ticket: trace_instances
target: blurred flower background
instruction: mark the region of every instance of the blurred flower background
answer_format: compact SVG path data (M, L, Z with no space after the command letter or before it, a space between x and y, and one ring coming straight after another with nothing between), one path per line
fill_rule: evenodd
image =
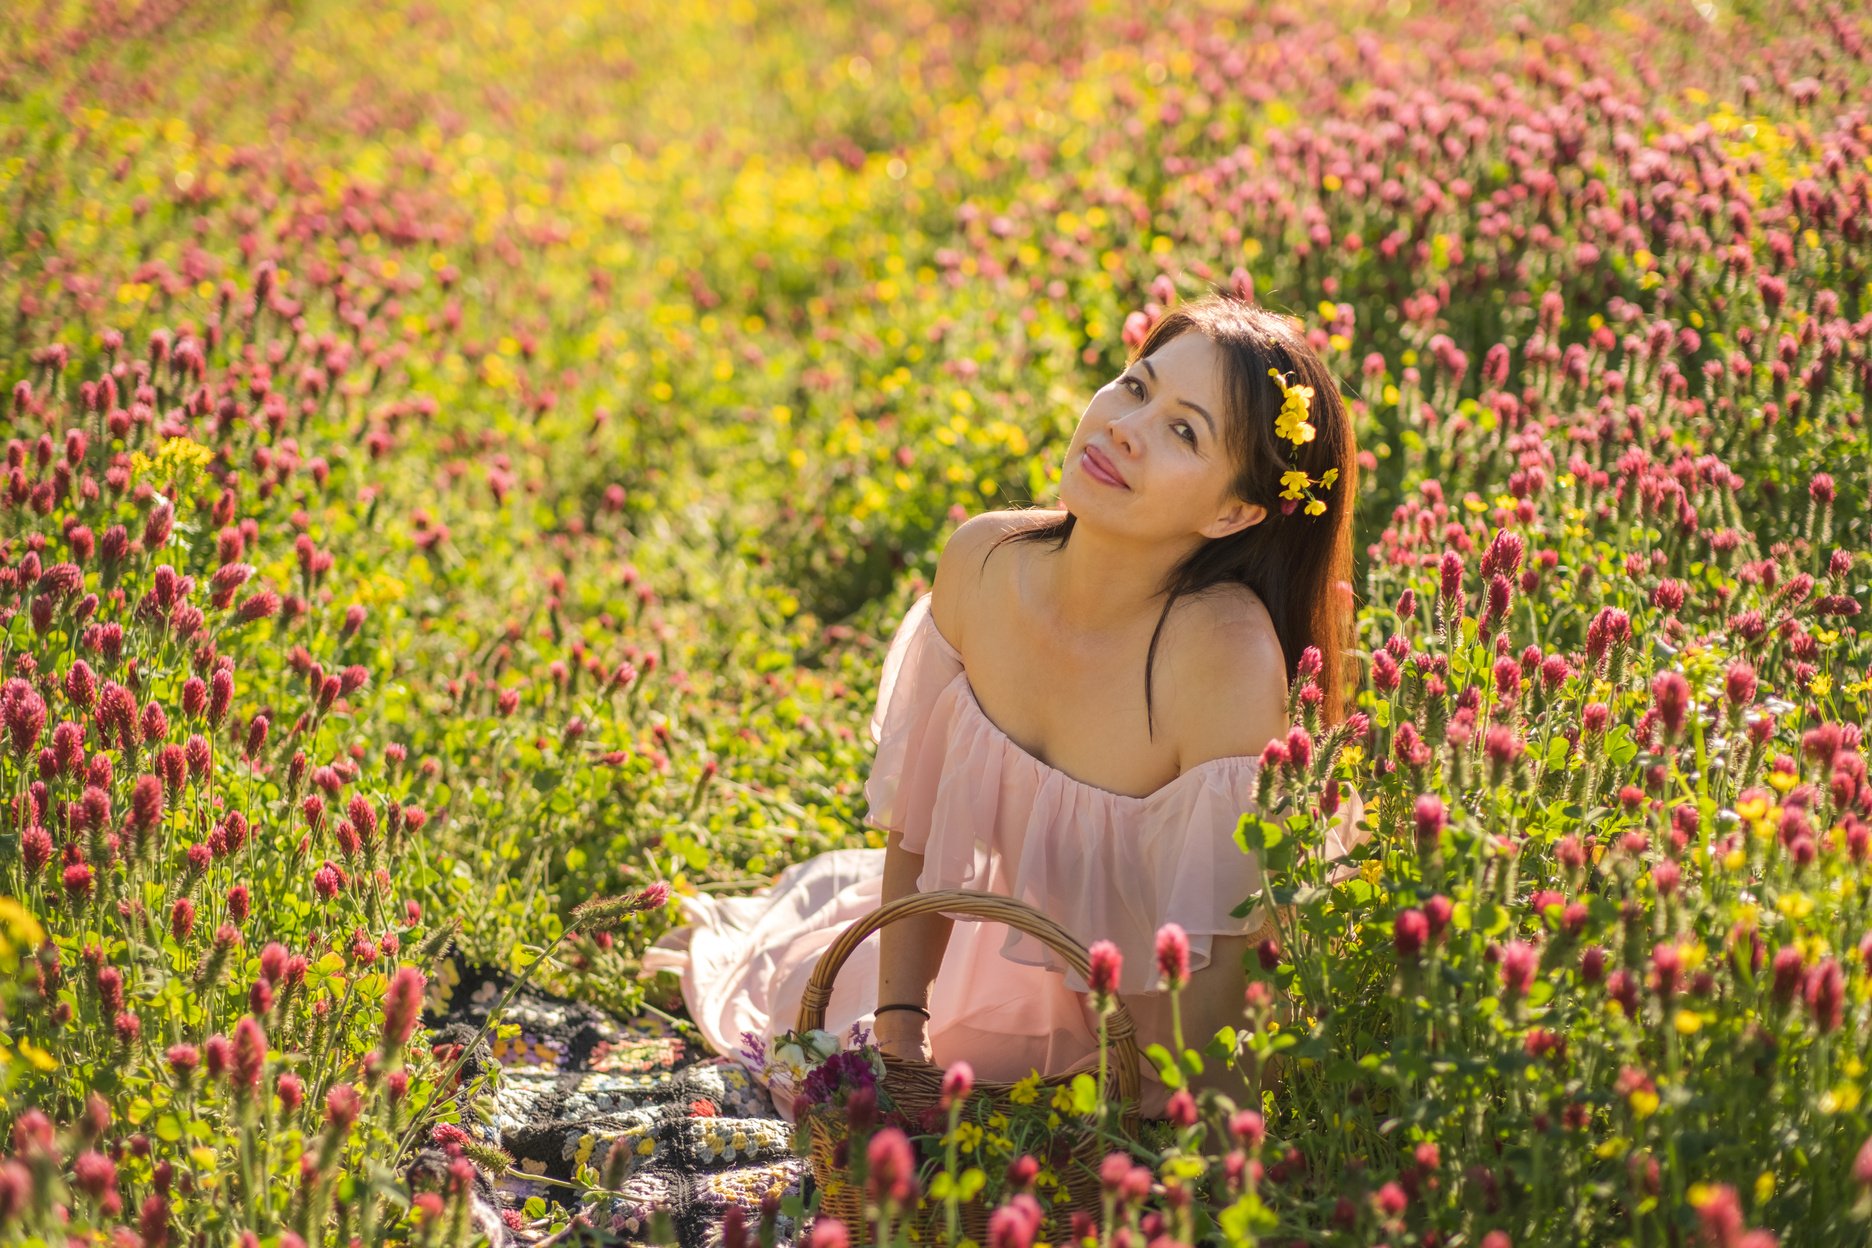
M1289 1066L1253 1123L1212 1102L1112 1205L1104 1240L1433 1245L1864 1243L1872 1204L1865 721L1867 278L1872 160L1867 17L1849 5L1349 3L1140 7L1086 1L637 4L149 3L16 6L0 46L0 366L7 461L0 482L0 1152L0 1234L32 1243L455 1242L474 1237L466 1192L500 1158L449 1131L463 1055L428 1042L419 1013L447 1002L449 945L619 1012L676 1001L633 970L675 908L631 904L588 931L572 908L592 896L745 888L820 850L878 840L859 824L882 639L927 583L946 532L974 511L1046 501L1077 414L1166 307L1219 285L1298 316L1344 386L1362 445L1356 715L1329 729L1297 689L1296 736L1270 752L1267 808L1241 826L1295 917L1254 965L1294 1006L1287 1024L1251 1002L1221 1049ZM1375 833L1339 882L1308 852L1350 784Z

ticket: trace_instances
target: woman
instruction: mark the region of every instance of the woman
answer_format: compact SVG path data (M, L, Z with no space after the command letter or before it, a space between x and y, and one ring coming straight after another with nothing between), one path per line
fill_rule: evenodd
M1157 928L1174 921L1189 933L1192 977L1180 1000L1186 1042L1197 1046L1242 1015L1245 957L1269 917L1232 918L1228 912L1262 885L1258 863L1232 839L1240 813L1254 808L1261 749L1288 732L1286 694L1304 649L1317 647L1325 722L1342 718L1342 655L1350 634L1351 505L1356 469L1350 423L1331 374L1289 319L1220 292L1171 310L1152 326L1122 374L1093 395L1067 448L1056 510L990 512L962 523L942 550L933 589L912 606L889 645L871 729L878 750L866 788L869 823L888 832L886 848L834 851L784 870L770 889L749 898L684 898L689 925L658 941L643 966L680 972L690 1014L718 1052L791 1028L813 963L851 920L912 891L957 887L1012 895L1035 905L1086 944L1107 938L1125 954L1119 991L1138 1025L1140 1049L1170 1039L1169 997L1156 985L1152 953ZM1004 926L933 915L897 922L868 938L841 970L825 1018L828 1031L868 1025L884 1051L948 1064L966 1059L980 1078L1010 1080L1095 1067L1098 1023L1084 982L1041 943ZM1198 1082L1249 1099L1241 1079L1211 1062ZM1362 809L1354 794L1325 853L1343 853ZM1143 1113L1161 1114L1168 1093L1143 1061ZM791 1118L791 1095L776 1083L775 1104Z

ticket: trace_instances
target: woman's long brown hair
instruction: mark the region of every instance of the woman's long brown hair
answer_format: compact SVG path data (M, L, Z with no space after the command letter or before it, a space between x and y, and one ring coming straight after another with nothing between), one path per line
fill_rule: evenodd
M1352 641L1352 501L1356 493L1356 451L1350 419L1336 380L1292 319L1219 289L1167 312L1153 326L1126 364L1148 356L1184 332L1201 332L1221 349L1227 406L1224 441L1238 468L1232 491L1243 501L1267 507L1266 519L1234 534L1206 542L1173 568L1158 592L1166 598L1147 653L1145 687L1148 732L1154 738L1150 677L1160 634L1177 598L1234 581L1249 586L1267 606L1283 651L1290 686L1304 648L1314 645L1321 655L1322 722L1332 726L1344 716L1346 652ZM1310 418L1316 437L1296 450L1274 433L1284 394L1267 369L1277 369L1292 382L1313 387ZM1317 481L1329 468L1339 469L1334 485L1314 493L1328 504L1325 513L1314 517L1280 497L1280 475L1290 467L1289 451L1299 467ZM1070 512L1059 521L1002 535L989 550L1009 540L1051 542L1056 551L1065 547L1076 521Z

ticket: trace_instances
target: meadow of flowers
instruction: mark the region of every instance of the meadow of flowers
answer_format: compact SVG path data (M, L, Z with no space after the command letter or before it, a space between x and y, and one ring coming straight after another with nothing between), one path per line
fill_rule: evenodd
M1075 0L674 4L201 6L28 3L0 45L0 437L0 1240L30 1244L472 1243L470 1190L505 1159L458 1130L464 1056L420 1024L451 944L618 1011L675 1004L669 985L635 980L638 952L675 919L668 892L745 888L824 848L881 841L858 824L881 640L926 583L956 519L1046 497L1078 411L1165 307L1217 284L1297 315L1344 383L1362 447L1356 713L1325 726L1304 673L1241 843L1267 857L1285 913L1234 1034L1189 1043L1281 1077L1260 1106L1183 1099L1168 1133L1107 1168L1105 1215L1078 1228L1096 1244L1847 1245L1872 1235L1872 933L1866 721L1868 265L1872 263L1872 23L1852 6L1351 4L1165 10ZM1022 1171L1031 1143L989 1126L950 1132L940 1173L906 1174L887 1128L864 1149L878 1206L957 1191L967 1170ZM1345 879L1310 852L1350 785L1373 831ZM1036 1224L1013 1202L990 1238L1025 1246Z

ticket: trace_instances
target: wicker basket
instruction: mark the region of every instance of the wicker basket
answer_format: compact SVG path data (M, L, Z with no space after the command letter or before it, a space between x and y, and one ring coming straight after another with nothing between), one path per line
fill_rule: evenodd
M801 1030L822 1028L835 977L851 953L873 932L900 919L941 912L975 920L999 922L1041 940L1083 977L1089 975L1088 952L1063 928L1030 905L1005 895L963 890L933 890L904 896L853 922L819 958L802 999L797 1026ZM810 1164L822 1197L819 1212L840 1218L857 1244L869 1243L870 1228L864 1212L865 1195L834 1162L839 1129L819 1115L810 1115ZM1042 1238L1059 1243L1069 1238L1071 1211L1098 1213L1102 1202L1096 1171L1104 1151L1089 1132L1063 1176L1066 1198L1057 1198ZM1124 1108L1120 1129L1134 1139L1139 1130L1140 1074L1135 1027L1127 1007L1119 1000L1107 1019L1107 1035L1111 1048L1111 1070ZM931 1063L884 1054L883 1089L903 1113L915 1118L940 1102L943 1070ZM908 1215L922 1242L937 1242L946 1230L943 1204L926 1201ZM989 1210L978 1198L961 1205L963 1235L986 1244ZM996 1107L1012 1106L1007 1094L1014 1084L977 1080L974 1096L986 1095ZM1069 1075L1041 1081L1047 1091L1070 1082Z

